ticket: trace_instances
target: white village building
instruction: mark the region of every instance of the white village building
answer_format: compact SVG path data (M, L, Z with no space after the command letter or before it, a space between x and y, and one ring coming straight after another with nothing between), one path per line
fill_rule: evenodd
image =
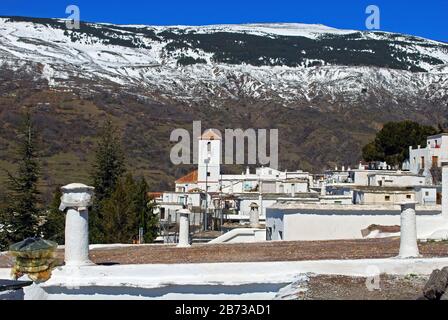
M374 169L362 164L356 169L340 170L329 170L325 172L324 181L326 188L327 194L334 195L352 195L352 204L397 204L405 200L414 200L423 205L435 205L441 203L441 187L435 183L434 179L430 171L426 171L425 173L400 170L392 170L387 164L383 163Z
M425 147L419 146L415 149L411 146L409 148L409 167L411 172L423 174L424 172L429 170L433 167L441 167L441 163L442 159L448 159L448 134L446 133L436 135L427 137L427 143Z

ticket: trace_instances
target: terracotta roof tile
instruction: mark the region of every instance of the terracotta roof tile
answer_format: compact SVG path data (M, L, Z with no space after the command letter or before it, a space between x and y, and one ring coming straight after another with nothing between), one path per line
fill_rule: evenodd
M200 138L202 140L220 140L222 139L221 135L219 131L215 129L209 129L205 131Z
M161 192L149 192L147 193L150 198L158 198L162 196L164 194Z
M183 177L179 178L181 179L176 180L176 184L187 183L197 183L198 181L198 170L194 170L196 171L191 172Z

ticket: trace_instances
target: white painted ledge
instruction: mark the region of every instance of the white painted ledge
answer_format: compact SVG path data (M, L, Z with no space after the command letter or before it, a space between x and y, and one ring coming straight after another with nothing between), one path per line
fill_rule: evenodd
M236 228L208 242L209 244L230 243L246 243L261 242L266 241L266 229L250 228Z
M172 285L238 285L258 283L291 283L301 274L306 273L357 276L367 276L371 275L372 266L381 273L400 275L416 274L421 275L428 275L435 269L448 266L448 258L432 258L404 259L391 258L387 259L333 260L286 262L223 263L183 264L126 265L106 266L94 266L75 268L62 267L53 271L52 278L41 286L45 287L58 286L120 286L146 288L157 288ZM0 278L9 278L10 269L0 269Z

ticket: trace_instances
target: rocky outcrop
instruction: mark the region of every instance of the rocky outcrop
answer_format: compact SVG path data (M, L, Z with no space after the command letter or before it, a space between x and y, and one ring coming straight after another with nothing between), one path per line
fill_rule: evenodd
M448 300L448 267L446 267L441 270L437 269L433 271L430 277L423 290L423 295L418 300Z

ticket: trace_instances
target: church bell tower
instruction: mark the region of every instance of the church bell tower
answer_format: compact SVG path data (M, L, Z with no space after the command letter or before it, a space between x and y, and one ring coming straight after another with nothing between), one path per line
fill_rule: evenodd
M220 170L222 149L221 150L222 138L220 132L215 129L208 129L199 137L198 152L198 187L203 190L209 192L215 192L219 191Z

